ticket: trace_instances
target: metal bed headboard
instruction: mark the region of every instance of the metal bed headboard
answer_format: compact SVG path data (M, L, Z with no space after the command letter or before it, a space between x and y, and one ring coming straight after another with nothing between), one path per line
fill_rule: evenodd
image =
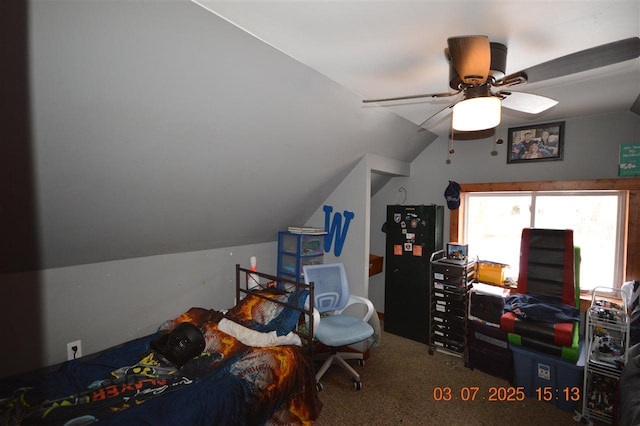
M309 294L307 306L300 307L281 301L268 298L258 293L252 295L270 300L275 303L283 305L291 309L299 311L305 320L307 330L302 330L298 327L292 331L307 342L307 348L312 356L314 351L314 286L312 282L308 284L283 277L279 277L245 268L241 267L240 264L236 264L236 304L240 301L241 294L249 294L253 290L257 288L268 288L263 286L250 288L250 284L256 276L261 284L263 280L268 283L274 283L280 289L290 293L296 293L297 297L303 290L308 290ZM242 278L244 273L244 280Z

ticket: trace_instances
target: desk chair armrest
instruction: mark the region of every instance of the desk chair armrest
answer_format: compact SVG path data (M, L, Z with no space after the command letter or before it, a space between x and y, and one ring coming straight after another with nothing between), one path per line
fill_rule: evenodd
M314 332L318 329L320 321L320 315L319 311L315 308L313 310L313 328ZM308 296L305 302L305 309L309 309L309 298ZM306 319L305 321L309 330L310 330L308 322L309 322L308 316L306 315L305 314ZM312 336L312 338L314 337L316 336Z
M365 305L366 311L362 320L364 322L368 322L375 311L375 309L371 301L368 299L360 296L350 295L347 304L344 309L335 314L340 314L351 305L360 304Z
M313 311L313 328L314 332L317 331L320 323L320 314L318 310L314 308ZM314 337L316 336L311 336Z

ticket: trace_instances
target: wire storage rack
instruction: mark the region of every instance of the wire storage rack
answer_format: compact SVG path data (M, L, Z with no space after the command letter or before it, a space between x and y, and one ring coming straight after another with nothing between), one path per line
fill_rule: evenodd
M585 333L587 348L587 359L585 363L582 416L588 421L595 420L609 424L613 422L614 405L616 388L623 368L627 361L627 355L629 343L630 324L625 295L623 290L600 287L593 289L591 305L586 314L586 328Z

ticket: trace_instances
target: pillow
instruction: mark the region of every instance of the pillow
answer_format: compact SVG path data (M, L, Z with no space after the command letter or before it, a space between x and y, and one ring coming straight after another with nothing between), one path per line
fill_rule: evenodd
M287 335L279 336L275 330L267 333L258 332L243 326L225 318L222 318L219 323L219 330L234 337L242 343L248 346L257 347L265 347L289 345L303 346L300 337L296 334L290 331Z
M228 319L253 330L260 332L265 332L276 331L278 336L286 335L296 327L301 312L278 303L271 301L274 300L302 308L306 300L308 294L308 290L297 292L287 293L275 288L262 290L255 290L251 292L234 307L227 312L225 316ZM265 299L256 295L259 294L272 300Z

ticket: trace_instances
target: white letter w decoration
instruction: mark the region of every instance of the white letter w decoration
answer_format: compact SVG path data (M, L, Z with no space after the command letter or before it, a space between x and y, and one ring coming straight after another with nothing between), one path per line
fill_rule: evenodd
M333 222L331 222L331 214L334 207L325 205L323 209L325 213L325 229L329 234L325 236L324 247L325 252L330 252L332 243L335 235L335 242L334 255L340 257L346 237L350 221L355 217L355 213L344 210L344 228L342 225L342 216L339 212L334 213Z

